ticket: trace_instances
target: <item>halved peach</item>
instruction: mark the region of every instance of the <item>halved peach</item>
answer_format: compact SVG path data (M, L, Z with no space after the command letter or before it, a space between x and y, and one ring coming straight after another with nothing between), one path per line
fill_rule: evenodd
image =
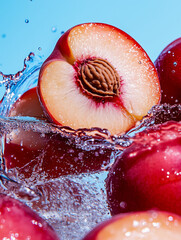
M118 134L128 130L149 111L151 107L159 103L160 97L160 86L156 70L152 62L146 53L138 43L131 37L120 29L106 24L98 23L86 23L72 28L62 35L49 58L43 64L40 72L38 84L38 92L40 100L51 120L58 124L70 126L75 129L97 127L108 129L112 134Z

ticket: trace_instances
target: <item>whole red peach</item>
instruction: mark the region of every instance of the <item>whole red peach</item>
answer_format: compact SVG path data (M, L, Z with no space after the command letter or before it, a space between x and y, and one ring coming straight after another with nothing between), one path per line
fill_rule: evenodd
M46 224L45 220L44 220L28 207L19 201L15 199L9 197L5 195L0 194L0 239L5 240L11 239L14 240L23 240L27 239L36 240L57 240L59 239L56 233L55 232L47 222Z
M108 200L112 215L113 215L123 212L138 211L156 208L161 210L170 211L181 215L181 122L170 121L146 129L139 133L137 133L133 139L133 143L123 152L113 165L106 180L107 186L107 192Z
M144 239L149 240L158 240L162 239L167 240L173 239L176 240L180 240L181 232L181 217L172 213L157 211L145 211L147 212L142 212L122 214L115 216L108 220L102 223L96 227L83 238L83 240L103 240L101 239L108 240L128 240L126 239L135 240L140 240Z
M161 99L161 103L171 103L169 104L181 103L181 38L179 38L167 45L164 49L160 54L157 59L156 58L155 64L158 74L160 82L162 95Z

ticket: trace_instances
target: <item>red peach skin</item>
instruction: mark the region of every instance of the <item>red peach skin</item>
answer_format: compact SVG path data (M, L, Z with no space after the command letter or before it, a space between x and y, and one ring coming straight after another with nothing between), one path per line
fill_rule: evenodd
M36 240L59 240L59 239L55 232L49 224L47 223L39 216L28 207L19 201L4 195L0 194L0 227L1 225L0 234L0 239L5 240L5 239L22 240L24 239L29 240L27 239Z
M156 60L155 62L155 66L157 70L161 86L162 93L161 102L162 103L168 103L170 104L181 103L181 38L179 38L167 45L165 48L160 54Z
M172 213L167 212L155 211L146 211L144 212L130 213L117 215L106 221L102 223L97 226L82 239L85 240L129 240L140 240L144 239L149 240L158 240L162 239L167 240L173 239L176 240L180 240L181 230L181 217Z
M181 122L170 121L147 129L137 134L131 146L126 149L113 165L107 179L107 195L110 208L113 215L123 212L138 211L155 208L166 211L170 211L181 215L181 174L180 176L181 168Z

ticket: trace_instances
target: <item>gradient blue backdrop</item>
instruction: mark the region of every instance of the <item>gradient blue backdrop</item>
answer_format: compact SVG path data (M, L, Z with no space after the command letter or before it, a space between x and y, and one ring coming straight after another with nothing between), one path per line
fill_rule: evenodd
M85 22L104 22L115 26L125 31L137 40L146 51L152 60L154 61L163 48L169 43L175 39L181 36L181 0L154 0L150 1L142 0L112 0L108 1L104 0L93 0L89 1L75 0L74 1L66 0L0 0L0 71L6 74L15 73L23 68L23 59L31 52L44 55L45 59L50 54L62 32L77 24Z

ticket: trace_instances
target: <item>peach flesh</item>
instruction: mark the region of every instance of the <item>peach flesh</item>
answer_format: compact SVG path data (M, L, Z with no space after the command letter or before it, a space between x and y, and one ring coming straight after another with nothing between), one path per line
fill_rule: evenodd
M38 84L38 92L43 106L52 121L58 124L70 126L75 129L80 128L88 128L95 127L106 128L113 134L121 133L129 129L134 126L135 122L143 117L151 107L159 102L160 96L160 90L158 77L153 64L145 52L137 42L124 32L110 25L98 23L89 23L76 26L66 32L58 41L53 52L43 65L40 72ZM77 63L89 61L91 59L101 59L108 62L116 71L120 78L120 90L122 94L114 98L108 100L104 97L96 99L84 89L82 89L77 81L77 72L75 68Z
M73 68L66 62L55 61L48 64L51 65L44 69L44 73L42 79L46 82L44 86L42 86L40 95L44 91L45 98L40 97L41 101L44 106L45 110L50 117L56 124L60 124L65 126L69 126L74 129L80 128L84 128L99 127L109 129L107 130L113 129L114 133L118 133L120 128L123 129L128 129L133 126L135 122L134 117L131 117L129 113L123 108L121 104L118 105L116 102L108 101L104 100L104 104L102 104L103 100L93 101L91 97L87 97L87 94L82 94L82 90L79 89L75 80L74 79L75 74ZM63 74L61 68L68 70L68 74L64 75L62 82L59 82L59 76L58 72L62 72L60 73ZM54 74L54 79L56 79L57 84L52 84L48 79ZM51 114L46 108L47 104L51 108L53 106ZM53 118L57 114L59 114L60 122ZM57 108L61 108L62 114L57 111ZM47 89L51 88L52 90L46 93ZM74 80L70 81L67 81L68 78ZM61 92L57 91L58 88L61 89ZM44 102L46 99L46 103Z
M9 239L20 240L24 239L39 240L59 240L58 236L56 234L52 228L39 216L28 207L22 203L17 200L16 200L5 195L0 194L0 218L1 226L0 235L0 239L4 239L2 240Z
M108 240L143 240L141 239L150 240L158 240L162 239L167 240L173 239L176 240L180 240L181 232L181 217L171 213L158 211L148 211L146 212L141 212L125 214L122 214L115 216L111 219L104 222L96 227L83 238L83 240L103 240L101 239Z
M165 123L151 127L137 134L130 147L127 148L114 163L110 171L106 181L107 185L107 192L108 200L112 215L124 212L147 210L150 209L155 208L166 211L170 211L181 215L181 180L180 176L181 168L181 122L170 121Z

